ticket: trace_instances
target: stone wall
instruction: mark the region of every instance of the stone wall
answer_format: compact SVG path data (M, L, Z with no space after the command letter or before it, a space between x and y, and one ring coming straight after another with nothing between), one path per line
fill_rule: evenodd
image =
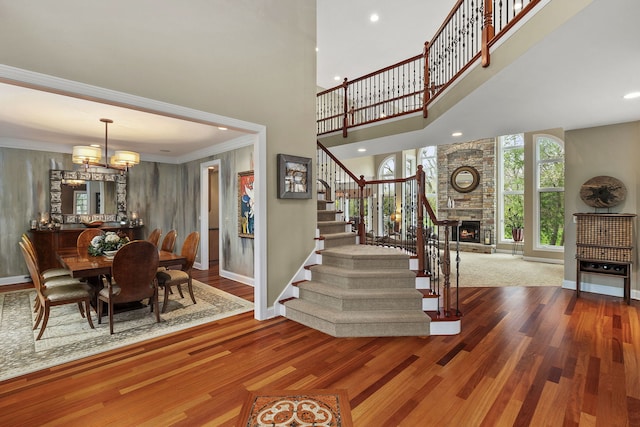
M487 252L492 250L488 248L495 248L496 185L495 138L489 138L470 142L442 145L438 146L438 218L443 219L474 220L480 221L481 244L468 243L460 246L464 249ZM468 193L461 193L456 191L451 184L451 175L460 166L472 166L478 171L480 178L479 186ZM486 249L474 246L485 246L485 232L489 232L491 245ZM448 207L450 198L453 203L453 207Z

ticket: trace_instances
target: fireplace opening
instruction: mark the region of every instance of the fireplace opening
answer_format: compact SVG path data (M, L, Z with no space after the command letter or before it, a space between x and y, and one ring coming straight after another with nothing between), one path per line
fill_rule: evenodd
M480 221L461 221L460 226L458 227L453 227L452 232L452 241L458 241L458 237L460 242L476 243L480 243Z

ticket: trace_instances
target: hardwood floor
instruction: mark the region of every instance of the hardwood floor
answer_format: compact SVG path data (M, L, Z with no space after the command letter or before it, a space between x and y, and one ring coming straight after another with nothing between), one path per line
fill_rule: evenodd
M618 298L583 293L579 300L572 291L553 287L461 288L462 333L458 336L336 339L280 317L259 323L248 313L0 383L0 426L66 425L181 425L240 426L237 418L250 389L345 389L349 395L354 425L362 427L414 426L640 426L640 303L634 300L629 307ZM203 272L196 272L197 279L247 299L253 299L252 288Z

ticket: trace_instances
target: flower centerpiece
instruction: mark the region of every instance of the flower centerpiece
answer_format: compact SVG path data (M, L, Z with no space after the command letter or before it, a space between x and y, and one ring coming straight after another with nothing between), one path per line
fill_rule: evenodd
M89 255L98 256L107 254L111 251L117 251L121 247L130 241L126 235L121 235L115 232L106 232L105 234L99 235L93 238L88 248Z

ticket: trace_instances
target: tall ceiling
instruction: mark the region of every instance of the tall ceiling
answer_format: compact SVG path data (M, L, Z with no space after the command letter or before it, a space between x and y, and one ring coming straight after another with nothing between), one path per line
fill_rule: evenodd
M640 3L636 0L593 0L591 5L464 99L423 130L367 141L368 154L388 152L392 137L394 149L412 148L427 144L452 142L451 131L462 130L464 141L506 133L557 127L571 129L640 119L640 99L624 102L621 96L630 91L640 91L640 28L635 21L640 14ZM104 142L104 124L98 120L105 117L115 121L109 128L109 148L139 151L143 158L172 162L195 151L240 137L242 133L232 130L221 131L214 125L197 123L51 93L0 83L0 146L41 145L53 151L70 152L73 145ZM455 0L317 0L317 84L325 88L336 86L345 77L352 79L421 53L423 45L438 29L454 4ZM350 144L335 151L349 158L358 144ZM373 12L380 17L376 23L369 21Z

